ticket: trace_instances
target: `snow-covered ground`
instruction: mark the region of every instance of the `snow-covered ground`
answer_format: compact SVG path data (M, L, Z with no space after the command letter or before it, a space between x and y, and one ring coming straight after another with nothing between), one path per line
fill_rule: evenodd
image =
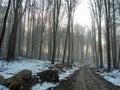
M0 85L0 90L10 90L4 86Z
M107 65L105 64L104 63L104 69L103 69L99 69L99 72L95 72L98 74L106 80L112 83L113 85L120 86L120 70L113 69L111 72L108 72L104 70L105 69L107 69ZM96 68L96 64L91 64L90 67L95 68Z
M44 82L43 84L37 84L31 88L33 89L31 90L45 90L51 87L54 87L59 84L56 84Z
M9 62L9 63L4 61L0 61L0 75L5 76L3 77L8 78L19 72L24 69L28 69L32 71L33 75L34 74L38 72L40 72L44 70L48 69L49 65L50 67L51 65L49 61L36 60L32 59L27 59L23 60L15 61Z
M111 72L108 72L100 70L101 71L96 73L98 74L108 81L115 85L120 86L120 70L114 70L116 69L112 70Z
M27 59L21 59L18 61L8 62L10 63L3 61L5 60L0 60L0 75L6 77L4 78L8 78L14 75L15 74L16 74L22 70L25 69L31 70L33 74L36 74L37 72L41 72L47 69L52 66L54 66L50 64L52 63L47 60L42 61L44 60ZM47 88L54 87L57 85L58 85L58 83L56 84L44 82L43 84L37 84L34 86L33 86L32 90L46 90ZM74 67L71 69L64 70L67 72L63 72L59 74L60 80L63 79L64 79L69 76L69 75L73 73L77 70L78 70L78 69L77 65L76 67ZM0 86L0 90L10 90L4 87L5 86ZM60 63L61 62L56 62L56 64ZM79 64L78 66L80 66Z

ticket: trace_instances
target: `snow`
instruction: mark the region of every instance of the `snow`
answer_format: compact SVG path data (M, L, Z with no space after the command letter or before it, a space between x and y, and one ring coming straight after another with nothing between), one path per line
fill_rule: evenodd
M42 84L37 84L31 88L33 89L31 90L45 90L51 87L54 87L58 84L49 83L45 82Z
M75 62L74 65L76 66L71 69L67 70L64 70L67 72L63 72L63 73L59 75L59 79L62 80L62 79L66 79L66 77L68 77L77 70L81 67L87 64L85 63L80 65L80 63L79 62Z
M0 85L0 90L10 90L4 86Z
M49 65L50 67L51 65L49 61L36 60L32 59L25 59L27 60L23 60L10 62L9 63L2 60L1 62L0 60L0 72L1 70L0 75L1 75L5 77L6 78L8 78L19 72L24 69L28 69L32 71L33 74L36 74L38 72L42 72L44 70L48 69Z
M79 69L77 67L73 67L73 69L68 70L65 72L59 75L59 79L62 80L67 78L65 77L67 77L73 73L77 70Z
M41 72L49 68L50 67L55 65L61 62L57 62L53 65L48 60L44 60L28 59L20 58L20 60L18 60L10 62L9 63L3 60L0 60L0 75L5 77L6 79L16 74L22 70L26 69L31 70L34 75L38 72ZM79 69L80 65L80 63L79 65L78 63L74 65L76 66L71 69L65 68L64 69L65 72L63 72L59 73L60 80L64 79L73 73L77 70ZM47 88L54 87L60 83L58 83L56 84L44 82L45 83L40 84L36 84L36 85L32 87L32 90L46 90ZM10 90L6 88L7 87L1 86L0 85L0 90ZM77 67L78 65L79 67Z
M104 68L103 69L99 69L99 72L95 72L98 74L106 80L112 83L113 85L120 86L120 70L114 69L110 72L105 71L106 68L107 70L107 66L108 65L104 64ZM93 65L95 64L91 64L90 67L95 68L97 67L95 65L97 64Z
M107 68L107 64L104 64L104 68L98 70L100 71L95 73L99 75L102 77L106 80L112 83L113 85L120 86L120 70L114 69L109 72L105 71ZM96 68L96 64L91 64L90 67L95 68Z
M102 70L99 70L101 71L96 73L98 74L104 78L106 80L112 83L113 85L120 86L120 70L117 70L115 69L110 72L106 72Z

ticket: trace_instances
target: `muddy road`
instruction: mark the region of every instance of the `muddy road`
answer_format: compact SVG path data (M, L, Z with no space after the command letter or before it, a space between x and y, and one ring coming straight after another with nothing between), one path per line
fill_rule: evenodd
M77 71L66 80L61 81L59 85L53 88L47 90L120 90L120 87L117 87L113 85L107 81L106 81L98 75L94 73L92 69L91 69L86 65L82 67L81 66L80 70Z

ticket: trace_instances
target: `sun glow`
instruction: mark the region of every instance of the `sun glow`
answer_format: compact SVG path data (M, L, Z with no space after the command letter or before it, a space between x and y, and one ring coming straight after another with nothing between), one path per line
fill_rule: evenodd
M74 21L75 24L78 23L84 26L84 25L88 25L90 27L91 26L90 23L91 23L90 20L90 15L88 5L89 0L85 0L81 1L81 2L77 7L75 12Z

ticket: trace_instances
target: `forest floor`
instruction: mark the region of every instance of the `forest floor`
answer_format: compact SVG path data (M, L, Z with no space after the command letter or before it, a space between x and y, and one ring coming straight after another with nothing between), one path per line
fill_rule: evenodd
M59 79L60 81L65 79L75 72L77 70L85 64L81 64L80 62L75 62L72 66L72 68L70 64L70 67L62 66L60 61L55 62L54 66L53 64L50 64L52 63L48 60L43 60L29 59L23 58L21 57L15 60L16 61L7 62L4 60L0 60L0 84L1 82L1 77L4 77L6 79L10 78L22 71L28 69L26 70L30 70L32 72L32 76L38 75L36 74L39 73L49 69L53 69L52 68L56 70L57 68L59 72L59 74L58 72L59 76ZM51 87L54 87L58 85L60 83L58 82L59 83L44 82L42 83L38 83L36 84L35 82L35 86L33 83L32 87L29 87L33 90L45 90ZM10 90L10 89L2 85L0 85L0 90ZM30 84L26 83L26 87L30 88L28 87L32 85L31 84L33 81L32 82L28 83ZM56 67L57 65L58 67L58 68ZM59 67L60 65L60 69ZM61 68L62 67L64 68Z
M80 70L77 71L73 74L66 80L61 81L59 85L53 88L49 88L48 90L120 90L120 87L116 86L115 86L109 82L104 79L93 71L94 70L88 67L90 66L86 65L84 67L83 65L80 69Z

